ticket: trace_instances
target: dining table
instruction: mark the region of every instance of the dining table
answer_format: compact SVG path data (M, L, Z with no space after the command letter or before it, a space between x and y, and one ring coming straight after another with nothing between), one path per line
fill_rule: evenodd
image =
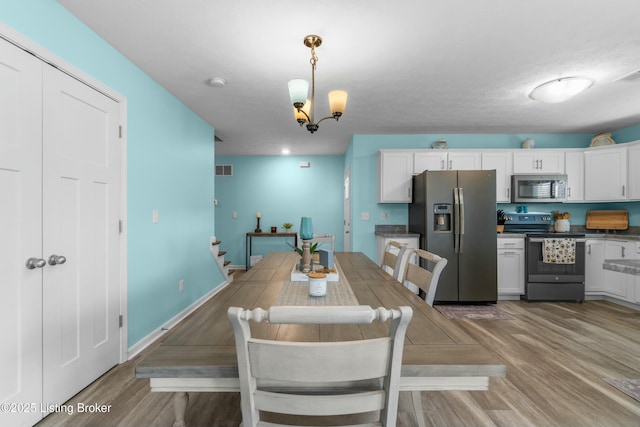
M240 392L234 335L227 317L228 308L234 306L251 309L260 307L266 309L275 305L364 305L389 308L408 306L413 309L413 317L406 332L401 373L400 390L413 392L443 390L488 390L490 377L506 376L506 367L502 360L467 334L454 320L450 320L396 280L360 251L334 253L334 281L328 281L326 296L309 297L309 285L294 272L301 256L293 252L271 252L253 267L214 293L204 306L172 329L158 346L142 359L136 368L136 377L149 378L151 392L174 392L175 427L184 427L190 392ZM377 324L352 325L273 325L265 323L251 325L252 335L259 338L292 341L346 341L388 336L389 322Z

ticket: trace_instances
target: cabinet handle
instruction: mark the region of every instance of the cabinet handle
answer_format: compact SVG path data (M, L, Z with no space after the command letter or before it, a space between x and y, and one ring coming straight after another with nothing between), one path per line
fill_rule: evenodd
M588 252L587 252L590 256L591 254L591 244L590 244L588 245L587 246Z
M506 251L501 253L504 255L515 255L518 253L514 251Z
M452 164L452 160L449 160L449 168L450 170L453 169Z
M625 185L622 185L622 196L625 196Z
M441 170L444 170L445 168L445 161L443 158L441 161Z
M510 196L510 188L507 187L506 190L506 197L509 198Z
M571 197L571 187L568 187L567 190L567 196L570 197Z
M543 169L543 161L541 158L540 163L540 169Z
M623 245L621 248L621 251L622 249L621 254L622 258L625 258L625 249L626 249Z

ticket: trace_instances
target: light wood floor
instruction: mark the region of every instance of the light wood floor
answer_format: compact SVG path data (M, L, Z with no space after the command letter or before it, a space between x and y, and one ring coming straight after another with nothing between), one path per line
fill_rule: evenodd
M579 427L599 426L640 426L640 403L608 385L602 378L619 378L640 379L640 312L603 301L590 301L583 303L529 303L517 301L498 302L499 309L514 316L516 320L453 320L478 341L501 357L507 367L507 377L492 378L489 392L422 392L425 419L428 426L555 426ZM142 355L111 370L67 403L74 406L78 403L112 405L107 414L52 414L40 423L37 427L66 426L115 427L119 426L170 427L173 421L172 395L167 393L150 393L147 379L135 379L134 370ZM239 394L192 393L186 420L189 427L213 426L236 427L240 424ZM416 427L409 393L401 393L398 427Z

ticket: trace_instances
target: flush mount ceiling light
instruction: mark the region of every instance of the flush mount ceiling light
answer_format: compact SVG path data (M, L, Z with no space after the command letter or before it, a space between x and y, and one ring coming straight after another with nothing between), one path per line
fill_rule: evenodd
M301 127L306 123L306 128L312 133L317 132L319 123L324 120L334 118L337 122L345 110L348 95L346 91L339 90L335 90L328 93L330 111L331 115L323 118L316 123L314 119L315 99L315 71L318 58L315 53L315 49L321 45L322 41L321 37L314 35L309 35L304 38L304 44L311 49L311 58L310 60L312 72L311 89L311 100L308 99L308 92L309 84L306 80L300 79L291 80L288 84L290 97L294 110L294 117Z
M529 95L530 98L540 101L550 103L556 103L565 101L585 90L593 85L593 80L585 77L567 77L553 80L537 86Z

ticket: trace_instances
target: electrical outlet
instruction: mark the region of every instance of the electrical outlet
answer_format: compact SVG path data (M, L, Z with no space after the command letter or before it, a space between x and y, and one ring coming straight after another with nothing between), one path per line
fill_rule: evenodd
M368 221L370 218L369 212L362 212L361 215L361 220L366 221Z
M179 292L183 292L184 290L184 280L181 279L179 282Z
M238 214L235 210L233 213L232 211L232 219L236 219L238 218Z
M152 220L153 224L158 224L159 222L159 210L153 210L152 213Z
M382 212L381 217L382 220L388 220L388 216L387 212Z

